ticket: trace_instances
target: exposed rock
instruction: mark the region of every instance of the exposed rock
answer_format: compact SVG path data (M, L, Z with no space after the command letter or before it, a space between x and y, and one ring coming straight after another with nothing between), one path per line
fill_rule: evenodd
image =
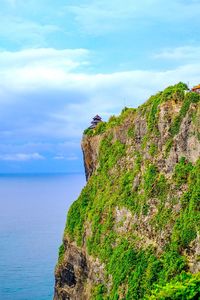
M54 300L86 300L91 298L89 296L94 285L101 283L105 281L104 268L104 264L101 263L98 258L94 259L95 258L89 256L85 251L85 246L81 249L74 244L65 239L64 246L65 244L65 254L62 263L57 265L55 273L55 289ZM85 289L85 285L87 288Z
M198 234L195 240L193 240L189 246L189 247L186 251L186 255L188 260L188 264L191 272L194 273L196 273L200 271L200 238L200 234Z
M61 265L57 266L55 274L56 275L55 290L55 294L54 299L57 300L69 299L72 300L83 300L87 299L84 294L84 288L83 290L84 283L88 277L88 268L87 261L85 256L78 248L67 241L65 241L65 257Z
M130 230L130 225L131 227L133 223L134 225L134 218L132 214L127 208L123 208L119 209L120 208L116 207L115 214L115 229L118 233L122 234L127 231Z
M83 138L81 143L82 151L83 149L83 154L85 170L86 179L87 181L97 167L98 165L98 160L99 146L102 138L103 137L98 135L93 137L83 136Z

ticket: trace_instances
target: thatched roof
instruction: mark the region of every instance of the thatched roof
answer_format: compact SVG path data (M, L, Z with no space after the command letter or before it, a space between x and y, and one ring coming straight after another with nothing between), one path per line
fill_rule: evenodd
M192 90L192 91L199 90L200 88L200 84L198 85L193 87Z

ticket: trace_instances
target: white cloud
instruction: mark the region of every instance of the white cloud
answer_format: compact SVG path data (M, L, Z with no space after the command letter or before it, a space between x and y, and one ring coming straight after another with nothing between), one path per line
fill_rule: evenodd
M38 49L30 49L22 50L17 52L3 51L0 52L0 69L1 83L5 86L10 88L11 86L17 88L15 89L35 87L44 86L46 87L48 83L54 86L59 86L63 85L63 81L66 81L68 72L77 69L88 64L89 51L85 49L69 49L59 50L51 48L40 48ZM71 80L70 78L67 79Z
M53 159L58 160L64 160L71 161L78 160L78 156L74 155L68 156L61 155L57 155L53 157Z
M27 47L29 46L36 47L46 44L46 39L50 34L54 34L60 31L59 26L52 24L43 24L38 21L35 21L24 18L18 16L0 13L0 37L2 41L7 41L8 43L13 42L17 45L23 45Z
M127 0L125 5L121 0L110 1L102 0L103 1L84 2L84 4L66 6L65 11L74 15L75 20L80 27L83 32L94 35L103 35L103 34L121 30L125 28L132 22L138 19L142 15L147 14L144 12L150 11L152 12L151 6L155 1L142 0L143 4L131 0Z
M78 65L83 63L83 60L89 55L89 51L85 49L67 49L59 50L52 48L32 48L30 49L26 49L15 52L7 51L0 51L0 62L1 68L7 67L6 68L14 66L15 67L25 67L32 66L30 67L44 66L45 68L50 67L54 67L58 66L64 68L68 70L72 69Z
M62 160L66 161L75 160L80 156L80 141L83 130L89 125L92 117L98 113L106 120L109 115L119 113L125 105L136 107L146 100L149 96L164 88L170 84L174 84L180 81L188 82L192 85L199 83L200 73L200 63L196 62L191 64L186 63L179 67L167 71L149 70L136 70L106 74L100 73L93 74L81 71L83 65L90 63L90 52L83 49L72 50L40 49L30 49L14 53L8 52L0 52L0 102L1 106L0 115L0 135L1 139L0 152L0 160L9 161L20 161L37 160L46 157L54 158L57 163Z
M186 64L174 69L166 71L153 71L136 70L124 72L118 72L107 74L81 72L83 65L86 71L87 69L86 65L90 63L90 52L85 49L69 49L61 50L40 48L42 49L29 49L16 52L0 52L0 92L2 95L0 99L1 104L2 116L5 115L4 110L8 113L9 105L13 104L13 112L15 109L15 105L21 121L18 120L17 126L20 130L21 134L35 136L67 137L80 136L81 132L93 114L100 113L106 117L110 113L115 113L120 111L123 107L124 103L131 106L137 106L153 93L163 88L168 85L181 81L197 83L200 76L200 63ZM2 128L2 135L6 135L12 131L8 128ZM26 126L23 125L28 122Z
M33 160L41 160L45 159L44 156L43 156L38 153L32 153L28 154L24 153L18 153L14 154L6 154L0 155L0 160L5 161L17 161L22 162Z
M53 159L58 160L65 160L65 157L62 155L57 155L53 157Z
M136 70L124 72L117 72L108 74L98 73L95 74L87 73L87 67L90 63L90 52L86 49L70 49L58 50L50 48L42 48L38 49L30 49L13 52L4 51L0 52L0 70L1 93L4 89L9 95L8 89L12 93L31 93L36 92L40 94L47 93L54 90L56 98L56 91L62 91L66 97L65 103L60 110L53 110L49 113L49 117L59 122L66 121L72 121L73 116L66 114L66 110L69 109L74 111L78 110L83 103L88 103L92 111L95 103L101 102L100 106L104 105L104 108L108 107L117 106L117 99L122 102L118 105L121 105L125 98L130 101L139 99L143 100L150 93L165 86L167 84L182 80L188 80L188 76L193 82L197 80L196 75L199 74L199 67L198 63L184 65L181 67L166 71L147 71ZM192 55L191 53L198 53L199 48L187 48L188 57ZM183 47L178 53L187 56L184 52L187 47ZM165 52L156 56L158 57L167 56ZM168 56L172 56L178 51L174 50ZM7 101L7 97L2 97L0 101ZM79 119L83 120L83 115L79 114ZM86 72L81 72L83 66ZM59 103L59 97L55 100ZM111 100L115 98L115 103ZM184 72L187 68L187 74ZM68 97L71 93L71 99ZM34 101L38 101L35 97ZM98 104L94 106L97 108Z
M186 61L194 62L195 60L196 62L199 60L200 54L200 46L181 46L183 47L178 47L165 49L161 51L161 52L154 55L154 58L161 59L174 60L178 60L182 62L182 64Z
M176 0L172 1L158 0L144 0L138 1L126 0L126 2L119 0L112 0L108 1L104 0L100 1L85 1L81 4L68 6L64 9L69 13L72 13L77 23L83 32L94 35L101 35L112 32L119 31L125 28L130 28L131 23L134 29L134 25L140 26L142 21L142 24L146 24L152 21L154 23L156 21L169 23L174 22L185 22L185 20L193 20L199 16L200 5L199 1L182 1Z

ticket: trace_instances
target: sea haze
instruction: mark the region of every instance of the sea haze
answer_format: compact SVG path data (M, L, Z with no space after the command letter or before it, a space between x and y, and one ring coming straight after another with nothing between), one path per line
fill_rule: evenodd
M1 176L0 179L0 299L7 300L48 300L53 298L54 280L54 270L57 260L58 248L62 240L62 236L65 224L67 211L70 205L77 197L85 183L85 179L83 174L72 174L70 175L10 176Z

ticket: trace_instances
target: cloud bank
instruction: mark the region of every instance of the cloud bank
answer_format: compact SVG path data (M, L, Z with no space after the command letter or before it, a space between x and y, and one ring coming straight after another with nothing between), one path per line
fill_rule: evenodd
M23 162L31 160L40 160L44 159L44 157L38 153L28 153L30 154L22 153L17 153L15 154L8 154L0 155L0 160L7 161L16 161Z
M178 67L166 71L152 70L137 70L108 73L99 73L91 72L93 53L86 49L69 49L59 50L51 48L28 49L14 52L0 51L0 107L0 136L1 140L0 151L0 161L20 161L41 160L45 158L51 159L60 163L64 161L75 161L81 156L79 143L83 130L88 126L93 115L98 113L106 120L111 114L117 114L126 106L136 107L146 100L150 95L155 93L170 84L174 84L180 81L188 82L192 85L198 83L200 75L200 63L187 63L187 57L194 53L198 53L199 48L190 48L184 47L179 49L165 50L161 53L156 55L156 59L172 59L180 57L185 58L184 63Z

